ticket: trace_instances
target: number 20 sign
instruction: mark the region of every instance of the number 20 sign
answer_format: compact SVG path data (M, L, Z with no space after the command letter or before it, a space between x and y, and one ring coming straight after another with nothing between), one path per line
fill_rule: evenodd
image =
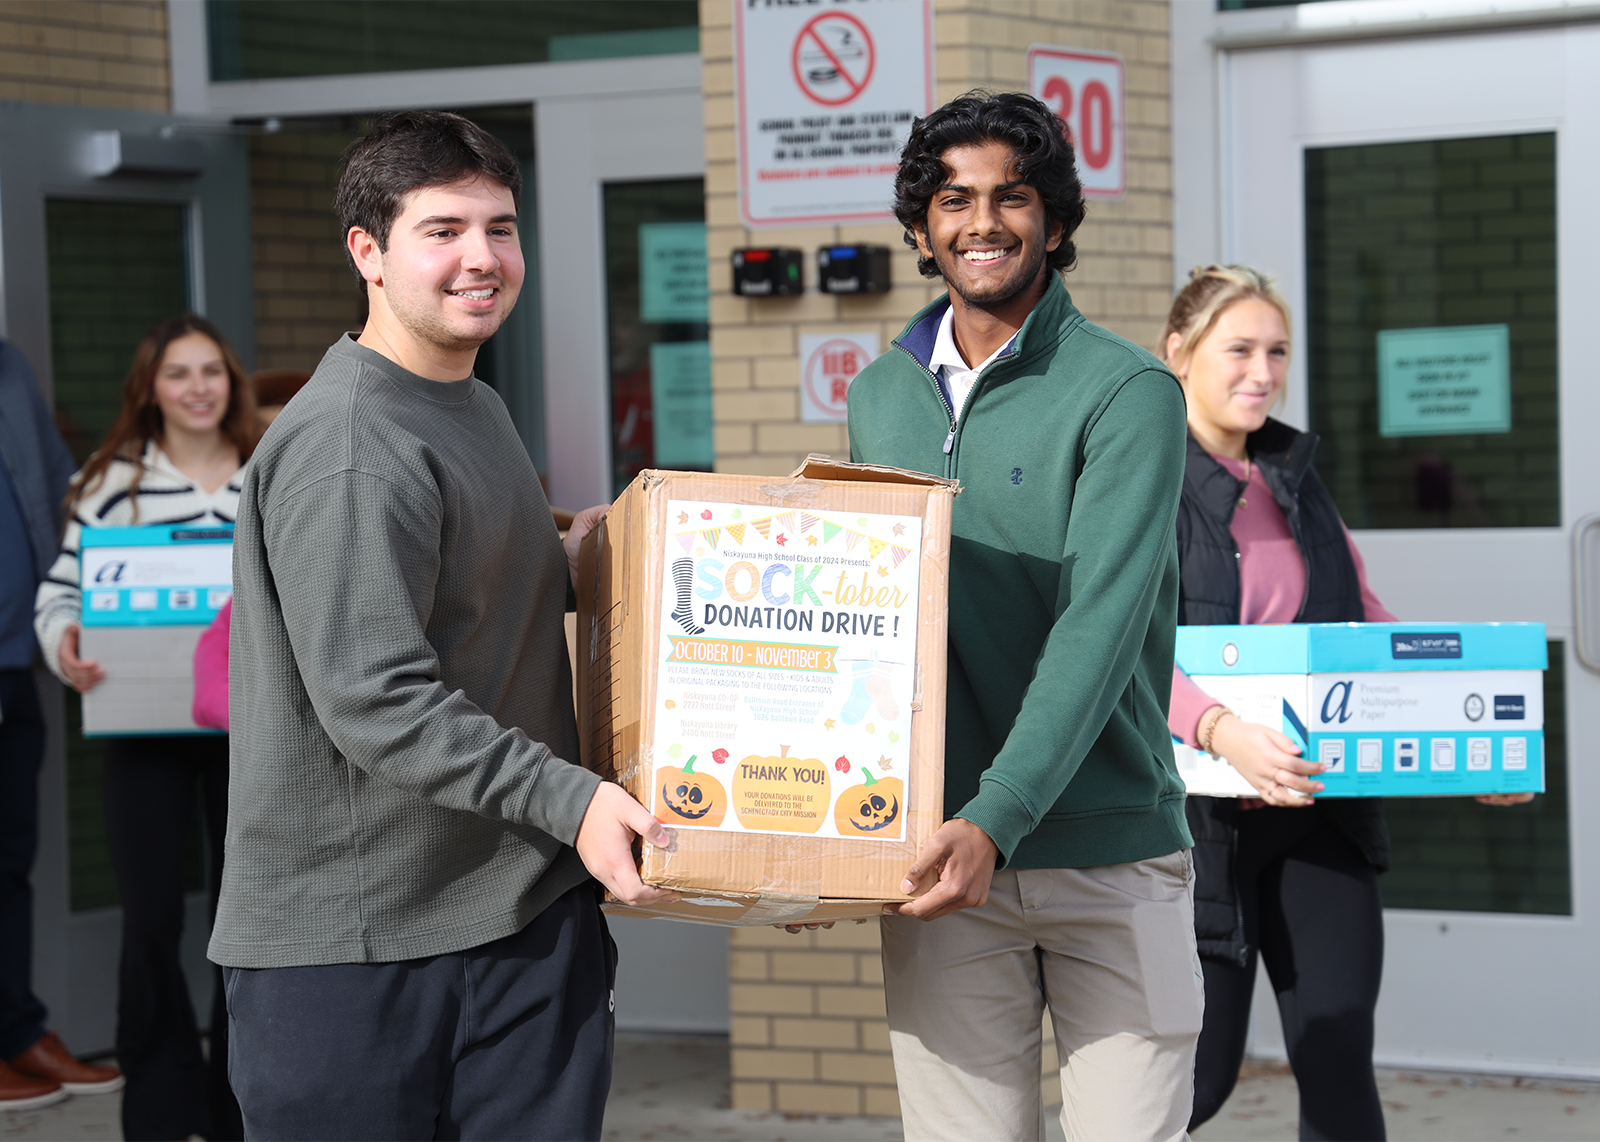
M1118 198L1125 193L1125 103L1124 62L1118 54L1036 45L1028 53L1028 89L1066 122L1076 152L1078 173L1087 197Z

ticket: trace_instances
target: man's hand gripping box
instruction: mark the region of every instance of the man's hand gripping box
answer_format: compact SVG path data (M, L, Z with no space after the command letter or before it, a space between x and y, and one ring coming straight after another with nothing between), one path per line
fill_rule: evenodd
M646 912L611 904L610 910L730 925L827 921L878 915L884 902L907 900L898 887L925 840L941 825L949 544L954 481L881 467L812 458L789 478L647 471L633 482L582 545L575 675L585 765L624 786L673 832L672 851L644 844L639 866L645 883L682 891L682 901Z
M1324 764L1322 797L1460 795L1544 791L1542 672L1548 664L1543 624L1350 623L1243 626L1185 626L1178 628L1176 663L1206 692L1245 720L1278 729L1301 748L1303 756ZM1256 792L1228 762L1176 743L1177 764L1191 794L1255 797Z

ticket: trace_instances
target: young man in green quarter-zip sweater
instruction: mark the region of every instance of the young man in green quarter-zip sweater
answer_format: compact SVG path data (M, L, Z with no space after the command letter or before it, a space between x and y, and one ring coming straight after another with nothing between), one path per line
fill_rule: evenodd
M1165 720L1175 635L1177 573L1174 522L1182 475L1185 409L1179 384L1152 355L1083 319L1057 273L1075 262L1072 236L1085 210L1063 124L1033 97L978 93L955 100L914 125L896 179L896 210L926 276L943 276L949 293L917 315L887 353L858 376L848 396L852 458L959 478L952 539L945 807L950 816L909 869L904 890L918 898L882 922L890 1033L908 1138L1039 1138L1040 1019L1048 1003L1061 1061L1067 1138L1183 1138L1191 1107L1193 1058L1204 1002L1193 937L1190 838Z

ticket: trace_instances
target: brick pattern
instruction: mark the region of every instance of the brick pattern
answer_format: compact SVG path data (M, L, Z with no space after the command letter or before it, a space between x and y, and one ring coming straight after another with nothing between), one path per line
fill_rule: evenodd
M737 201L732 9L727 0L701 0L701 15L716 465L718 471L767 474L789 472L809 451L848 455L845 427L799 423L798 338L803 334L877 330L882 348L943 288L922 278L896 224L749 231L741 225ZM935 0L937 98L944 101L974 87L1021 90L1026 86L1026 49L1035 43L1117 51L1127 63L1129 193L1119 201L1092 201L1088 219L1078 233L1079 265L1067 278L1069 291L1088 317L1147 347L1153 347L1171 300L1172 264L1167 1L1153 0ZM731 936L732 1097L735 1108L801 1113L899 1114L883 1007L876 923L797 935L770 929L738 929ZM827 243L876 242L893 249L892 290L874 296L834 297L809 290L797 299L744 299L730 293L727 255L742 245L790 245L810 252ZM1054 1045L1046 1025L1044 1063L1046 1105L1060 1104Z
M716 466L719 471L768 474L789 472L808 452L849 453L844 426L799 424L798 337L803 334L875 330L884 349L909 317L943 291L917 274L914 256L894 223L747 231L738 214L732 11L726 0L701 0L701 29L707 154L706 195L710 276ZM1129 193L1121 200L1092 202L1088 220L1078 233L1079 265L1066 279L1074 300L1090 318L1143 345L1154 346L1172 296L1167 3L1161 0L935 0L937 98L943 101L976 86L1021 90L1026 84L1026 51L1034 42L1118 51L1127 61ZM733 296L727 280L730 250L757 243L813 250L823 244L869 242L891 247L893 289L881 295L836 297L809 290L798 299L749 299Z
M170 108L166 6L164 0L0 0L0 100L166 111Z
M313 370L329 346L344 332L363 325L367 306L343 254L339 224L331 211L340 157L358 131L338 129L304 130L294 125L281 135L256 137L251 143L252 232L256 304L258 368Z

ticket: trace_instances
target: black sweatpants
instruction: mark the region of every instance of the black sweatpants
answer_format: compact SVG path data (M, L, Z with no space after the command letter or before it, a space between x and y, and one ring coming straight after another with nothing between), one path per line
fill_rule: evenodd
M598 1139L611 1078L615 954L593 881L568 891L518 933L464 951L398 962L224 970L232 1035L231 1077L244 1112L248 1139Z
M1259 949L1277 997L1288 1056L1300 1093L1300 1139L1369 1142L1387 1137L1372 1064L1374 1018L1383 961L1382 911L1376 872L1350 840L1318 809L1267 808L1239 812L1236 878L1247 941ZM1234 1088L1245 1049L1256 968L1253 955L1247 968L1203 958L1205 1016L1197 1050L1195 1096L1191 1130L1215 1116Z
M184 914L184 859L198 795L207 830L209 915L214 920L221 877L227 804L228 742L224 735L107 738L104 785L104 800L110 850L122 900L122 919L116 1053L127 1082L122 1101L122 1127L127 1140L169 1139L198 1134L213 1140L242 1138L242 1122L227 1082L227 1028L220 971L216 972L210 1023L210 1059L205 1060L180 956Z
M44 1035L45 1007L32 990L33 900L30 876L37 849L39 812L38 783L46 732L32 669L0 669L0 1061L23 1053Z

